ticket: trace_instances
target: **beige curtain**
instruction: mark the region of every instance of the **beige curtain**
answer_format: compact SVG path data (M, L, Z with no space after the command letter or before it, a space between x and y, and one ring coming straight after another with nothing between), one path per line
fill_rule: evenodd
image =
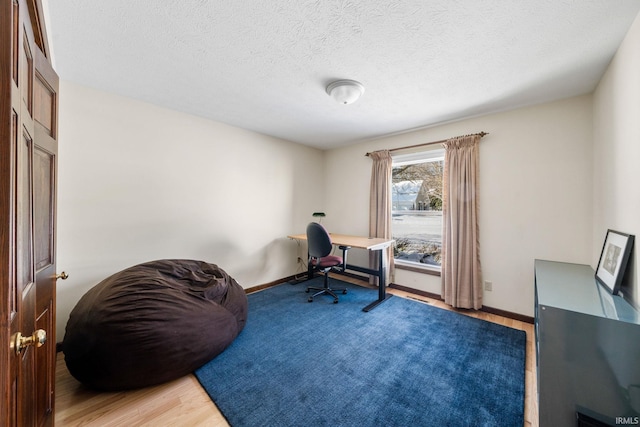
M390 239L392 237L391 226L391 203L392 159L390 152L387 149L374 152L368 154L373 161L372 168L370 192L370 208L369 231L369 237L377 237ZM392 273L393 267L393 256L392 247L388 248L384 258L388 262L386 284L390 283L389 277L393 277ZM370 269L378 269L378 257L376 251L370 251L369 256ZM370 275L370 283L377 285L377 278Z
M479 253L478 212L478 170L479 158L478 154L480 135L472 135L450 139L443 144L445 148L445 159L443 183L444 194L443 201L443 233L442 256L442 294L446 303L454 307L480 309L482 305L482 296L481 269Z

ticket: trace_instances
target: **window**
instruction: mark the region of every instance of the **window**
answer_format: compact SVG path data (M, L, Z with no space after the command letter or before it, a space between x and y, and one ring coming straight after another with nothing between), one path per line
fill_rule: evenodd
M396 242L394 250L394 258L397 266L411 266L429 269L440 270L441 262L442 236L442 204L443 188L442 183L444 163L444 150L439 149L423 152L397 156L393 156L392 181L392 235Z

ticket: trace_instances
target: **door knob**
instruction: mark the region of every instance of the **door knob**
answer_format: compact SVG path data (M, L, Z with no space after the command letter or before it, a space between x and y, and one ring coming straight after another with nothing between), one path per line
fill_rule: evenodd
M12 340L11 345L18 356L25 347L31 346L40 347L46 343L46 330L38 329L30 336L24 336L19 332L15 333Z
M66 280L69 277L67 273L63 271L62 273L55 276L56 281L58 279Z

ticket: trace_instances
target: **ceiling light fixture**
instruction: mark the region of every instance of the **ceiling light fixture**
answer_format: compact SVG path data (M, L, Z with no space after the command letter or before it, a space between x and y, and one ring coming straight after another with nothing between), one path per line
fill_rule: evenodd
M326 92L337 102L341 104L350 104L358 100L364 91L364 86L359 82L352 80L338 80L329 84L326 88Z

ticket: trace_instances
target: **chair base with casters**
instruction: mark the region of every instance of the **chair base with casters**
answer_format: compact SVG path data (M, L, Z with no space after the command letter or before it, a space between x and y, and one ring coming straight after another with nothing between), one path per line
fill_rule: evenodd
M331 288L328 283L329 277L329 272L335 267L337 267L344 271L346 264L346 251L351 248L347 246L341 246L339 247L343 252L343 257L329 255L318 259L310 257L309 262L315 269L324 272L324 285L322 288L318 287L307 287L305 292L308 293L313 290L314 291L318 291L308 298L308 302L313 302L314 297L326 294L332 296L334 299L333 303L336 304L340 301L336 293L340 292L343 294L347 294L347 288Z
M328 286L329 270L332 268L328 268L322 271L324 272L324 287L307 287L306 292L308 293L312 290L319 291L308 297L308 302L313 302L314 297L325 294L331 295L334 299L333 303L337 304L339 301L338 297L335 292L342 292L342 294L347 294L347 288L331 288Z

